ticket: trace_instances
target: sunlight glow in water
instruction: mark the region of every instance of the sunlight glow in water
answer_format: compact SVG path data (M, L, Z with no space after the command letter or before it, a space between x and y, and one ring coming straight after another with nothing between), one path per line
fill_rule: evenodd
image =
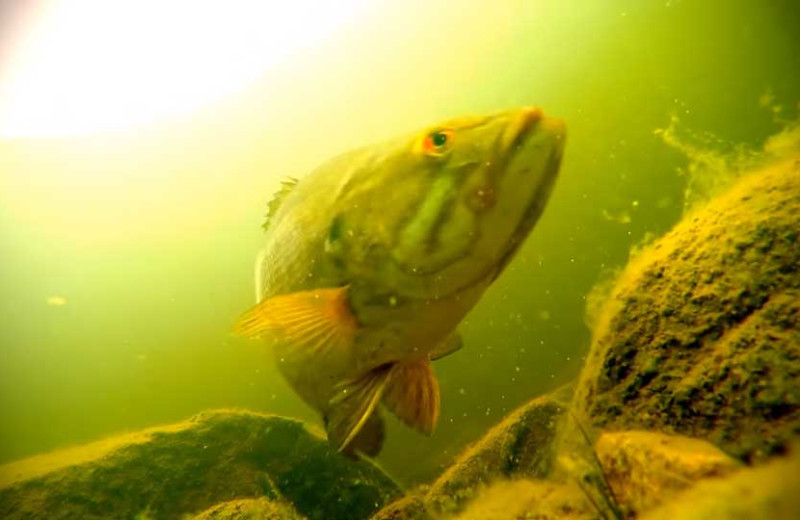
M22 27L0 80L0 137L64 136L124 129L181 114L233 92L262 75L265 70L303 48L317 43L355 16L363 6L365 0L265 2L242 0L223 2L194 2L190 0L109 2L102 0L61 0L47 3L29 27Z

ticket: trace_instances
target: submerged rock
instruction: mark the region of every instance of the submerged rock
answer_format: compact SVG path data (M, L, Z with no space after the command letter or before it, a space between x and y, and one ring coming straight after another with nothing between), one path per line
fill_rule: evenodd
M200 512L219 503L236 499L264 497L289 502L304 518L325 520L366 518L401 494L398 486L370 462L347 459L331 448L325 439L308 431L302 423L284 418L239 411L215 411L203 413L185 422L118 437L81 447L47 454L0 467L0 517L6 520L21 519L177 519Z
M193 517L189 520L305 520L290 505L277 501L273 501L263 497L256 499L242 499L221 503Z
M727 477L706 480L678 495L661 507L640 517L643 520L790 520L800 518L800 451L793 451L789 457L778 458L761 467L743 469Z
M373 516L370 520L428 520L431 518L425 506L423 497L415 494L411 494L396 501L386 506Z
M602 520L580 489L571 485L550 482L522 479L513 481L500 481L481 492L455 520L512 520L525 519L548 520Z
M571 395L571 387L566 387L553 394L537 398L513 412L461 455L431 486L425 500L427 508L436 513L457 511L487 483L499 478L520 477L544 478L550 471L555 453L551 448L559 422Z
M639 513L652 509L700 480L729 474L741 468L741 463L727 455L711 444L702 440L642 431L626 431L622 432L608 432L601 434L596 444L596 454L615 499L625 510Z
M573 401L578 415L592 427L604 429L645 429L705 438L742 460L755 461L783 451L790 439L800 433L800 158L796 157L742 178L734 187L691 214L666 235L642 251L623 271L595 323L591 349Z

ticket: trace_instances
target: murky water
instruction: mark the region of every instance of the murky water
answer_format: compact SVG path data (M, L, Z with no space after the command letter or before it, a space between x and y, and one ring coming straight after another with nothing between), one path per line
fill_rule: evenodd
M651 234L661 234L679 220L688 179L677 172L687 164L682 152L664 144L663 131L673 118L696 141L724 151L740 143L756 147L796 115L800 89L800 10L791 1L647 0L532 2L413 1L368 3L334 32L277 63L237 91L182 114L125 129L79 136L3 138L0 148L0 463L150 425L176 421L208 408L241 407L319 421L280 377L263 346L231 336L231 324L252 302L252 263L260 243L262 214L283 175L300 176L331 155L450 117L533 104L568 122L569 138L560 178L545 213L519 255L463 323L465 349L435 364L442 391L442 414L436 434L426 439L392 421L380 464L404 483L424 482L437 474L461 449L515 407L576 377L590 335L584 323L585 296L604 271L625 264L631 248Z

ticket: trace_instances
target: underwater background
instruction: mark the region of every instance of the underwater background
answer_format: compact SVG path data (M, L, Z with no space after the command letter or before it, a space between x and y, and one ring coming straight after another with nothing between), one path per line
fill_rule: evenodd
M334 154L456 116L534 104L567 122L569 136L560 177L547 208L522 250L461 326L466 348L434 364L442 391L442 413L437 431L426 439L392 420L380 464L403 484L432 480L461 450L516 406L575 379L588 346L589 330L585 322L586 297L601 278L625 264L632 248L670 228L682 215L690 181L686 151L674 139L724 154L757 147L796 118L800 86L800 8L792 1L719 0L419 1L365 1L332 32L286 56L232 91L184 113L112 130L53 136L3 135L0 145L0 463L122 432L183 419L209 408L240 407L320 422L315 412L303 404L275 370L271 354L259 343L232 337L232 322L253 303L253 265L267 203L285 175L300 176ZM0 30L21 22L9 10ZM1 56L0 85L12 77Z

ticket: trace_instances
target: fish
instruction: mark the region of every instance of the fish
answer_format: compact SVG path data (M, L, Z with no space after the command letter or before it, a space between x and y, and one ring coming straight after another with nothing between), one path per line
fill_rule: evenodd
M540 108L524 107L496 113L451 119L412 133L353 150L332 158L301 179L287 178L269 204L263 246L256 257L256 305L242 314L232 329L237 336L262 340L272 348L279 372L306 403L321 414L330 444L345 455L378 456L385 437L382 409L388 410L409 427L431 436L440 415L440 391L431 362L459 350L464 345L457 327L515 255L546 207L561 165L566 136L564 121L546 116Z

